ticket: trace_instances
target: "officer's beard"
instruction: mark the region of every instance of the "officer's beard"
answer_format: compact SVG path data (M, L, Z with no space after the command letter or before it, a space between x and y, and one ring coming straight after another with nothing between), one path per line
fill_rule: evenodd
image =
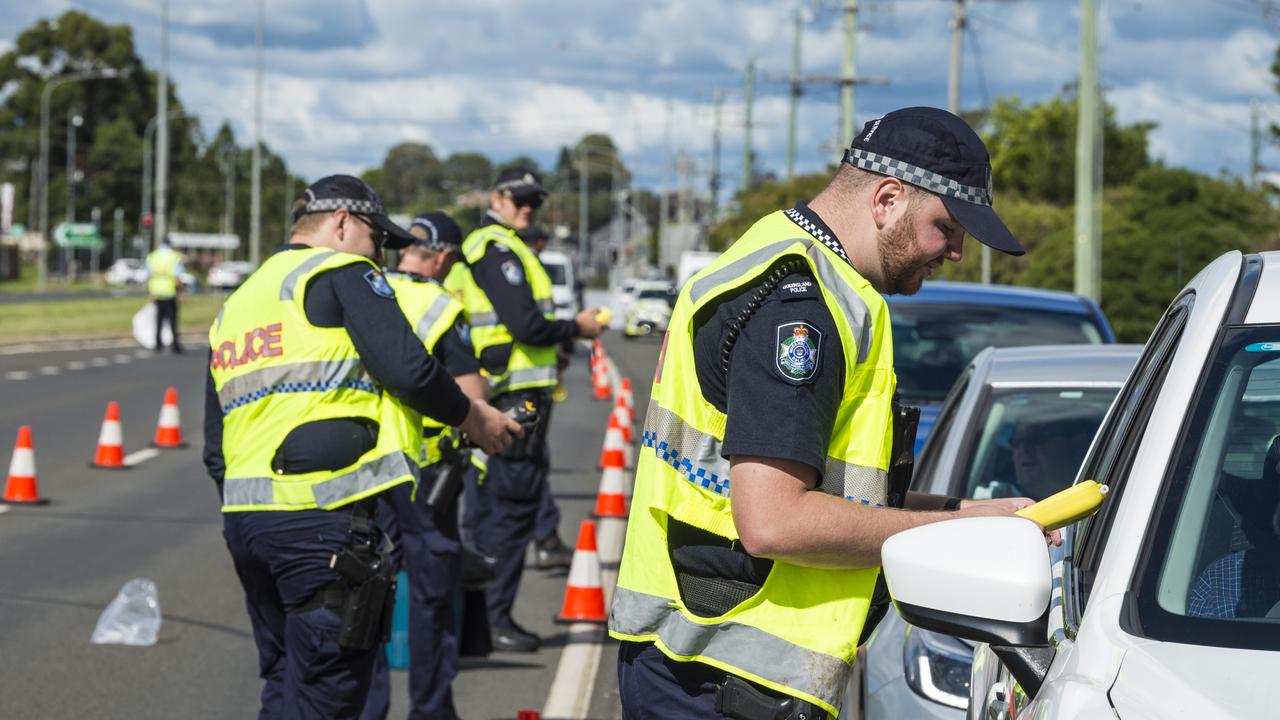
M879 231L877 236L878 252L885 294L912 295L919 291L923 282L929 275L934 267L941 264L941 259L937 258L921 261L914 221L914 208L909 205L908 210L897 222Z

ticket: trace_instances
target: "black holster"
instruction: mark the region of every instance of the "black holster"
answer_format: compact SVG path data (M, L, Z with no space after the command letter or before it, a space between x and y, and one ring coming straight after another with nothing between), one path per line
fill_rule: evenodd
M371 521L374 503L362 502L352 508L352 546L333 554L330 564L344 584L344 593L338 613L341 619L338 642L341 647L354 650L370 650L390 639L391 622L396 586L395 569L390 557L390 542L385 542L375 545L373 539L376 533Z
M717 686L716 695L716 712L736 720L823 720L828 716L823 709L813 704L794 697L778 697L762 691L746 681L734 676L728 676L723 683Z
M892 403L893 426L891 454L887 480L887 506L894 508L904 507L914 468L914 446L920 418L919 407L902 405L896 393ZM891 599L882 572L877 577L866 619L858 642L860 646L866 643L887 612Z

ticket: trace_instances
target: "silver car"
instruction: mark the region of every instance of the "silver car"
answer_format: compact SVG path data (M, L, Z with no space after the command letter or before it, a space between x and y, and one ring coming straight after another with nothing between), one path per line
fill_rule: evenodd
M918 462L912 488L916 491L969 498L1027 496L1039 500L1069 485L1103 417L1140 354L1140 345L1066 345L986 349L975 357L951 389ZM973 644L948 635L913 628L891 608L861 653L859 693L864 719L919 718L963 719L968 703Z

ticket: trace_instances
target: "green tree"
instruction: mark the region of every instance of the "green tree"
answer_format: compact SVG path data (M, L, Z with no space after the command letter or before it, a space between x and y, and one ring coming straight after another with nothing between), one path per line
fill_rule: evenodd
M382 185L377 188L385 202L392 211L411 213L421 208L438 206L444 198L444 168L434 151L429 145L411 142L403 142L394 146L387 152L382 167Z
M1027 198L1065 205L1074 202L1075 141L1077 121L1077 105L1073 100L1057 97L1043 103L1025 107L1017 98L996 99L989 116L991 131L983 138L991 154L993 182L998 197L1003 193L1012 192ZM1107 187L1122 185L1150 163L1147 152L1148 135L1155 125L1144 123L1121 127L1115 119L1114 109L1107 105L1104 112L1103 133L1103 184Z
M487 189L491 186L494 173L491 161L482 154L474 152L452 153L443 163L444 188L455 195L463 192Z
M829 171L795 177L789 181L763 182L745 192L740 190L735 196L738 211L711 228L708 241L709 247L714 250L722 250L747 231L752 225L766 214L791 207L798 201L809 201L826 187L833 173Z

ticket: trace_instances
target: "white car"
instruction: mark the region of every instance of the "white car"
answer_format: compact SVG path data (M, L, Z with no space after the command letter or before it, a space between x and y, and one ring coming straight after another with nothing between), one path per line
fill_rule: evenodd
M233 290L241 285L255 269L253 263L244 261L224 261L211 266L207 274L207 283L210 288L222 290Z
M557 319L572 320L576 314L575 277L572 263L567 255L557 251L545 250L537 256L550 277L552 284L552 297L555 308L554 312Z
M663 282L637 284L635 297L626 314L623 330L623 337L630 338L660 334L667 330L676 296L674 289L670 284Z
M121 258L115 260L104 273L104 279L107 284L114 286L123 286L147 282L147 269L144 260L133 258Z
M949 392L916 467L911 488L918 492L965 498L1028 496L1038 501L1070 485L1103 418L1142 350L1137 345L1078 344L997 348L987 347L970 362ZM890 608L871 638L859 651L857 694L852 697L864 720L894 720L905 718L962 719L968 704L973 643L909 625Z
M1275 718L1280 700L1280 578L1280 286L1280 252L1246 256L1233 251L1212 262L1183 289L1161 319L1096 436L1076 480L1095 479L1111 488L1096 515L1067 529L1062 550L1049 553L1038 527L1019 518L970 518L920 527L891 537L882 552L887 581L899 613L915 625L988 643L975 656L969 707L969 718Z

